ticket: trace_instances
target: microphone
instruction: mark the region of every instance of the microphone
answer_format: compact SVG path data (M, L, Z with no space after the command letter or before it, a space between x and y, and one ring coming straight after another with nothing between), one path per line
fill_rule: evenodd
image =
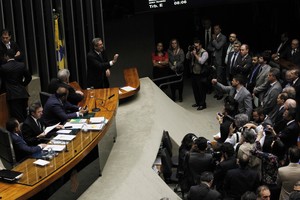
M100 108L97 108L97 99L95 97L95 104L93 110L92 108L92 112L99 112L100 110Z
M112 94L112 95L107 98L110 99L116 95L114 94Z

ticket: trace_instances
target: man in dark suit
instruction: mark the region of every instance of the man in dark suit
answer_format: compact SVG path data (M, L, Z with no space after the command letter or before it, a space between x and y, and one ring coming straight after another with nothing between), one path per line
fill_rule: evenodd
M69 85L69 81L70 73L68 69L60 69L57 74L57 78L53 78L48 86L48 92L52 94L53 94L57 91L58 87L62 85L63 86L67 88L69 92L68 98L67 100L72 104L76 105L81 101L83 100L84 96L83 92L79 90L75 90L72 86Z
M240 50L241 59L238 59L236 63L233 67L233 74L240 74L244 76L244 77L248 77L249 74L251 69L252 64L252 60L250 55L249 54L249 46L246 44L242 44Z
M192 186L189 191L187 199L190 200L200 200L198 199L205 200L217 200L222 199L221 196L221 195L218 191L211 189L211 188L213 181L213 177L214 179L212 172L203 172L200 177L200 184L195 186Z
M289 147L295 146L297 145L297 141L300 130L299 124L295 121L296 113L296 109L290 106L284 112L283 117L286 122L287 122L283 130L281 130L277 135L274 130L273 133L276 134L276 136L280 138L280 139L284 144L286 150L288 150Z
M6 92L7 103L9 108L10 116L17 118L19 122L23 122L27 115L27 104L29 95L26 89L26 87L30 82L32 78L29 72L25 67L24 63L18 62L14 59L15 53L13 49L9 49L6 53L6 57L7 63L2 65L0 68L0 72L3 79L6 88Z
M235 68L236 64L240 62L239 60L241 60L240 50L241 44L239 41L235 41L233 45L234 50L228 54L228 57L226 69L226 74L227 84L230 85L231 85L232 77L236 74L234 70L234 66Z
M54 133L50 132L47 134L44 132L45 126L41 118L43 114L43 109L41 103L39 102L40 101L32 103L29 107L29 114L25 120L22 125L22 132L24 139L28 145L38 145L38 144L47 142L49 140L45 138L47 138L51 137ZM61 124L56 128L62 128Z
M224 179L228 170L239 168L238 167L236 160L234 149L233 145L227 142L221 145L220 150L222 154L222 156L219 164L216 165L216 168L214 174L214 185L216 185L216 189L220 192L223 193Z
M240 156L238 159L239 168L229 170L226 175L225 177L224 184L224 188L226 195L227 198L236 200L240 200L241 196L247 191L251 191L255 192L256 188L258 187L260 182L259 179L259 173L256 171L248 168L249 158L246 154L243 154L241 158Z
M68 91L69 90L65 87L61 86L57 89L56 93L49 97L44 107L44 113L42 117L42 119L47 126L55 125L55 124L59 123L63 124L69 119L75 118L79 117L88 112L88 108L80 108L77 106L72 104L67 101Z
M200 176L202 172L207 171L213 171L213 161L212 154L208 153L206 153L207 145L207 141L204 137L200 137L195 140L195 144L192 148L192 149L191 153L190 151L189 158L185 161L189 163L185 165L188 166L190 176L192 181L191 185L196 185L199 181Z
M10 49L14 50L15 54L14 56L15 60L20 61L21 61L22 57L20 49L17 44L17 43L11 40L11 34L9 30L5 29L4 28L1 32L1 41L2 41L0 45L0 65L1 65L7 62L6 61L4 57L4 56L9 48Z
M297 103L297 114L296 119L299 123L300 119L300 80L299 76L300 72L299 69L291 69L293 70L288 70L286 73L286 79L287 85L284 87L291 86L295 89L296 94L295 99Z
M293 39L291 42L291 46L284 51L280 56L280 58L283 58L293 63L298 66L300 66L300 55L299 44L299 40L297 39Z
M101 88L107 88L109 87L109 83L108 78L110 75L110 70L109 70L117 61L119 55L115 53L113 60L109 61L108 61L104 47L102 40L102 39L98 38L94 38L92 41L92 49L87 55L87 85L88 87Z
M16 160L19 161L28 156L41 151L46 145L47 144L40 144L37 146L29 146L25 141L23 138L20 128L20 125L17 119L13 118L12 118L8 120L6 124L6 129L10 132L14 149L16 157Z

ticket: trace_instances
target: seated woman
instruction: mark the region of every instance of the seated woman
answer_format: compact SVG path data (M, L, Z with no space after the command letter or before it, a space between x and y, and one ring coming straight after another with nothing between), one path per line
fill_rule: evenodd
M164 51L163 43L159 42L158 42L156 46L156 48L155 52L152 53L153 73L153 77L154 79L164 77L168 75L169 73L168 64L169 60L168 53ZM164 81L160 80L162 81L155 81L155 82L157 85L158 86L164 82Z

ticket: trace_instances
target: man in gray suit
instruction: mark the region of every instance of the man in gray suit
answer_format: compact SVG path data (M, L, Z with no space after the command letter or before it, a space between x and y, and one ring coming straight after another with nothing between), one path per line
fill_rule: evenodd
M212 39L207 48L208 51L212 52L212 66L213 64L216 70L218 83L219 82L224 83L225 81L225 76L223 79L223 76L225 73L224 67L222 65L222 60L223 48L226 43L227 39L225 35L222 34L221 31L220 25L215 25L214 28L214 34L212 34ZM222 99L220 97L220 95L218 99ZM219 95L216 95L216 99L218 96Z
M276 108L277 102L277 98L280 93L281 93L282 89L282 87L279 81L280 75L280 70L276 68L273 68L269 71L268 76L268 83L263 97L262 104L263 109L265 114L273 113Z
M282 200L289 199L289 195L293 190L293 188L296 182L299 181L300 167L299 162L298 164L300 157L300 151L297 146L295 146L290 148L288 153L290 161L289 165L278 169L278 176L277 181L278 185L281 185L280 200Z
M252 97L250 93L244 86L244 80L245 78L241 75L235 75L233 78L232 82L232 86L225 86L217 81L217 79L212 79L212 83L216 88L217 89L223 93L226 93L234 98L238 103L238 109L239 113L247 114L249 118L251 118L253 106L252 105Z

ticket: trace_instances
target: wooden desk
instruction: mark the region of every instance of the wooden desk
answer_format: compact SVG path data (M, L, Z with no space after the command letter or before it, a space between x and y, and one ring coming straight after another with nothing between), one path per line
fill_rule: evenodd
M127 92L127 91L120 89L122 93L119 95L119 99L123 99L134 95L140 90L140 82L138 72L136 68L134 67L130 68L128 68L124 69L124 75L126 86L130 86L134 88L136 88L136 90L130 91Z
M102 110L94 115L97 116L103 116L109 120L102 131L89 131L86 133L81 132L77 133L76 138L67 144L68 151L60 152L58 156L51 160L49 165L42 167L34 165L33 163L35 159L30 158L21 163L12 170L23 172L23 177L19 180L19 184L0 183L0 199L28 199L49 185L62 176L82 160L94 147L99 144L99 149L100 153L99 157L100 163L100 168L102 171L116 136L116 131L111 131L115 126L115 117L118 105L118 88L111 88L109 89L99 89L95 90L95 98L91 99L90 96L90 91L84 91L85 95L85 99L80 103L83 105L88 105L90 113L95 104L95 100L100 102L98 106ZM108 99L113 93L116 97Z

